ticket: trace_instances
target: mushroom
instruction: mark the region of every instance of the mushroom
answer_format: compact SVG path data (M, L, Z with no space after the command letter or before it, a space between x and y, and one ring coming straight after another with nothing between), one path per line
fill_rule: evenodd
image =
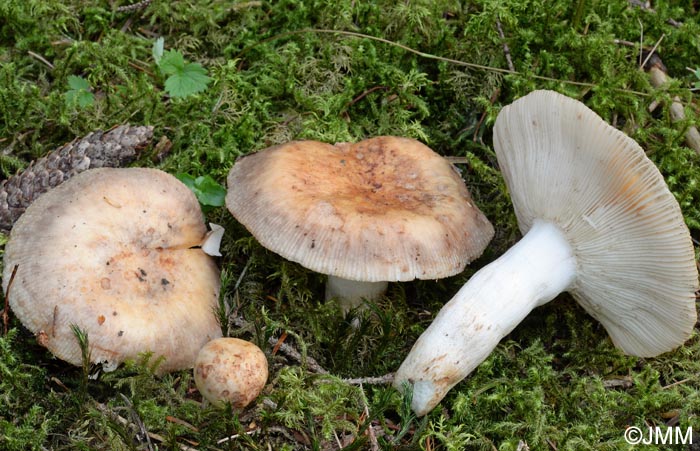
M266 357L262 350L253 343L235 338L224 337L213 340L204 345L197 356L194 368L194 377L196 385L203 397L216 407L221 407L229 401L234 408L242 408L246 406L256 398L265 385L268 377L268 365Z
M204 343L222 335L214 311L218 304L219 272L215 262L199 248L207 233L198 201L190 190L174 177L156 169L133 168L121 169L88 169L44 194L31 204L12 229L4 258L3 289L7 288L13 268L18 268L9 293L10 306L22 323L57 357L76 365L81 365L81 351L70 325L75 325L88 334L91 362L102 362L106 371L115 369L120 362L146 352L165 357L158 371L167 371L192 367L197 353Z
M214 223L209 223L210 228L211 230L206 234L204 239L201 244L201 248L205 253L209 255L219 257L223 255L220 252L220 246L225 230L222 226Z
M535 91L504 108L497 118L494 130L494 147L510 193L523 238L502 256L476 273L441 310L432 323L419 338L396 374L394 386L401 391L408 385L413 389L412 408L419 416L428 413L449 390L486 358L501 340L536 307L544 304L567 290L590 315L602 323L615 345L629 355L652 357L680 346L691 335L696 319L695 300L698 278L692 243L679 206L660 173L636 142L608 124L581 103L555 92Z
M461 272L469 261L479 256L494 234L492 226L474 203L461 177L446 160L418 141L405 138L383 136L355 143L330 144L313 141L295 141L266 149L238 160L229 173L226 205L239 222L245 226L263 246L309 269L328 275L326 298L337 298L345 311L359 305L363 299L375 299L386 290L388 281L443 278Z

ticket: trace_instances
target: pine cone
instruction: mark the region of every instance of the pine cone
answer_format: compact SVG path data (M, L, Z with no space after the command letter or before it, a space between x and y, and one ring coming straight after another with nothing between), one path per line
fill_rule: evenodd
M145 146L152 136L154 127L121 125L107 132L97 131L89 134L83 138L75 140L51 152L45 157L34 161L22 172L0 182L0 230L7 232L31 202L43 193L75 175L90 168L125 166L136 158L138 150Z

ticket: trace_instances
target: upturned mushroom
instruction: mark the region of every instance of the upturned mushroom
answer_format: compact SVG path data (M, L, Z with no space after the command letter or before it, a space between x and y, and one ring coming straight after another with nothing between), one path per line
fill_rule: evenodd
M196 359L194 369L194 377L196 385L203 397L216 407L221 407L227 403L236 408L242 408L246 406L256 398L264 387L268 377L268 365L266 357L262 350L253 343L237 338L224 337L213 340L203 346Z
M462 178L446 160L418 141L399 137L383 136L355 143L328 144L314 141L295 141L273 147L239 159L229 173L226 205L239 222L245 226L263 246L314 271L328 275L326 298L338 298L344 311L356 306L364 299L374 299L386 290L387 282L442 278L461 272L467 263L481 254L493 235L493 227L474 204Z
M504 108L497 118L494 130L494 147L510 193L523 238L502 256L476 273L440 311L432 323L419 338L396 374L394 386L402 390L407 383L413 388L412 408L419 416L428 413L451 388L465 377L491 353L501 339L517 326L534 308L548 302L564 291L568 291L590 315L602 323L615 345L628 355L652 357L682 345L692 332L697 317L694 294L698 287L698 276L692 243L679 206L660 173L636 142L608 124L581 103L555 92L535 91Z
M81 350L70 326L74 325L88 334L91 361L103 363L104 370L111 370L126 359L136 359L140 353L151 352L155 358L166 357L158 371L167 371L192 367L197 353L203 344L222 335L214 311L218 304L219 272L215 262L199 248L207 233L198 201L190 190L173 176L154 169L131 168L127 169L93 169L85 171L44 194L30 205L14 226L5 249L3 281L3 289L7 290L13 269L17 268L9 293L9 303L16 316L57 357L76 365L81 365Z

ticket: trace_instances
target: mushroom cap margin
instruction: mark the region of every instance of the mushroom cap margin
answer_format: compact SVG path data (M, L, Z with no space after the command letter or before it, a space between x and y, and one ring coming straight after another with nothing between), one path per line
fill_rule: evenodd
M534 91L504 108L498 117L494 129L494 147L508 187L521 231L525 234L537 218L557 224L568 238L577 259L577 278L569 291L588 313L603 324L615 345L628 354L646 357L658 355L682 344L690 335L697 319L694 294L698 287L698 275L691 238L678 203L668 188L661 173L635 141L610 125L580 102L552 91Z

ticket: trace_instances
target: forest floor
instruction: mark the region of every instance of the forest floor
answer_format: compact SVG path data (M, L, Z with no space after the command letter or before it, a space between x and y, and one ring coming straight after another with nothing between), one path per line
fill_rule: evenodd
M269 381L258 399L242 411L205 406L189 370L158 376L147 356L106 374L97 365L79 369L52 357L10 311L8 331L0 337L0 449L5 450L486 450L631 450L623 435L628 427L694 430L693 445L641 445L634 449L700 449L700 335L697 330L683 347L654 358L630 357L615 349L604 328L565 294L532 312L477 369L424 418L414 417L409 400L387 384L352 384L346 379L382 376L395 370L442 305L481 267L498 257L521 237L492 146L493 125L500 108L536 89L552 89L579 100L637 141L660 170L682 210L693 239L700 239L700 156L684 137L700 116L700 2L689 0L666 2L563 0L394 1L314 1L146 0L130 6L129 0L6 0L0 3L0 173L4 180L58 146L91 132L125 124L154 126L153 144L135 164L194 177L208 176L223 186L236 157L295 139L350 143L381 134L418 138L443 156L454 157L477 205L493 223L497 234L483 255L460 274L444 280L391 283L385 298L344 318L336 307L323 301L324 278L261 247L223 206L205 209L206 221L224 225L221 302L229 318L223 333L252 341L265 350L270 366ZM664 63L669 82L655 87L642 64L652 48ZM295 360L269 344L271 338L297 349L303 357ZM675 120L670 109L675 97L683 105L685 119ZM308 356L329 373L321 375Z

